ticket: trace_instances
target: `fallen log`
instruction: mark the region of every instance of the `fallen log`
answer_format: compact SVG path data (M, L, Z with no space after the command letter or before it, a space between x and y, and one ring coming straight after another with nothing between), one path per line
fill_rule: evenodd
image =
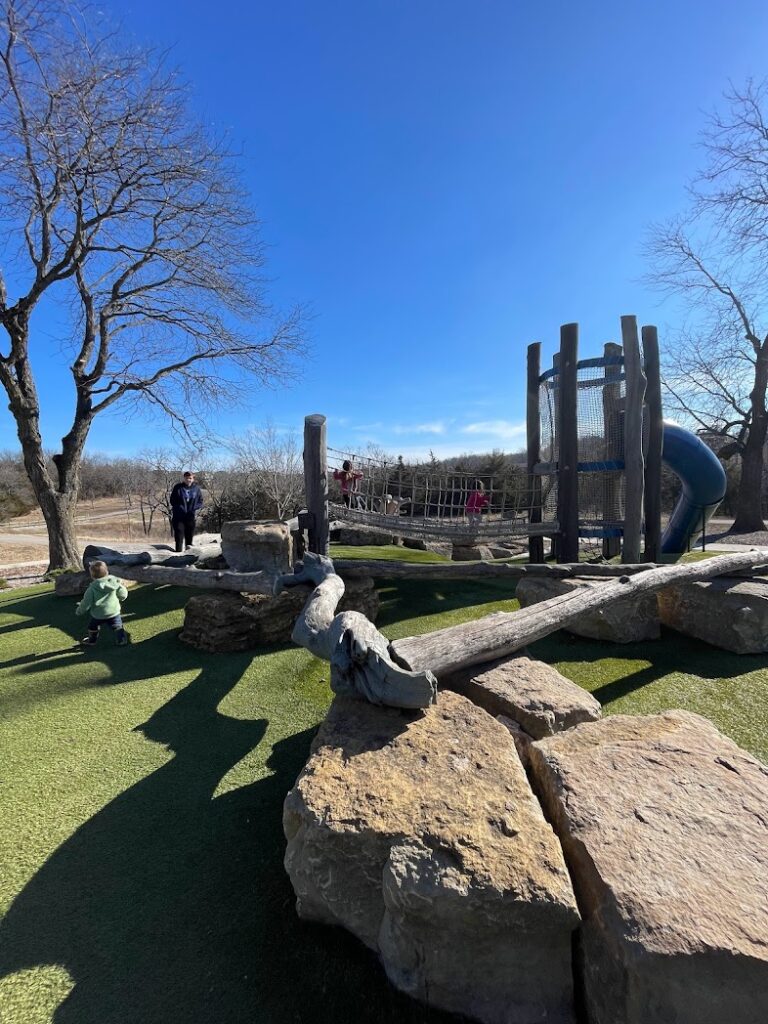
M529 644L573 623L585 612L605 607L615 601L654 592L671 585L679 585L746 570L768 562L768 548L725 555L692 564L658 567L652 571L622 576L616 580L601 582L512 613L499 612L468 623L394 641L389 647L393 658L404 667L415 671L428 668L438 676L508 656Z
M436 679L429 669L410 671L392 661L387 640L363 614L351 611L334 614L344 591L344 581L335 573L332 561L326 557L308 552L294 573L280 576L277 590L310 581L316 585L295 625L292 635L293 641L331 664L331 689L338 694L367 700L371 703L409 709L424 708L435 702L437 690Z
M151 585L173 585L178 586L272 595L277 575L263 571L242 573L216 570L198 569L193 566L173 567L162 565L127 565L107 563L110 572L117 577Z
M659 567L654 563L641 563L629 565L597 564L529 564L505 562L453 562L413 563L388 560L347 559L333 559L336 572L345 578L412 579L421 580L499 578L519 579L528 576L556 578L611 578L645 572Z

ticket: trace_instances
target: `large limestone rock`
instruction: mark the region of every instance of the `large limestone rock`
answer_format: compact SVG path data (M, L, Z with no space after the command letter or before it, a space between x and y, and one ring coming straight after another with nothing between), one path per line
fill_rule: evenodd
M377 951L393 984L420 1000L494 1024L573 1023L571 937L579 921L561 849L533 794L508 732L490 716L459 695L443 691L437 704L422 712L406 712L337 697L313 744L311 757L285 802L286 863L302 917L344 926Z
M467 561L490 560L494 557L490 547L483 545L466 545L452 544L452 561Z
M680 710L647 717L614 716L530 745L530 769L548 815L561 837L583 918L580 959L589 1024L760 1024L768 1019L768 769L700 717Z
M338 543L349 546L384 546L393 544L396 540L391 533L386 533L368 529L358 529L351 527L344 526L339 528L337 537Z
M451 542L429 541L421 539L407 538L403 538L403 546L410 549L425 551L429 551L451 559L453 546Z
M538 739L572 727L581 722L598 720L601 715L601 705L592 695L560 674L557 670L540 661L523 655L504 659L483 671L479 671L458 681L455 687L464 695L494 716L500 715L518 722L529 735Z
M238 572L264 571L277 574L290 572L293 564L292 543L288 524L276 522L242 521L233 521L222 524L222 554L229 568Z
M293 627L313 588L308 583L289 588L276 597L220 591L212 591L191 597L186 604L184 626L179 638L184 642L199 649L215 652L247 650L290 641ZM368 579L346 580L345 593L336 611L359 611L375 622L379 607L379 597L372 580Z
M578 622L569 626L568 631L578 636L620 643L626 643L658 638L660 634L659 619L655 594L648 594L636 599L620 600L605 608L585 613ZM523 608L583 588L601 584L583 580L572 580L525 577L518 583L515 594Z
M64 572L55 577L54 588L55 596L64 597L79 596L83 595L92 581L89 571L81 572Z
M768 651L768 579L762 578L746 579L719 578L711 580L693 583L684 586L667 588L658 594L659 614L664 624L678 631L705 641L715 646L738 653L763 653Z

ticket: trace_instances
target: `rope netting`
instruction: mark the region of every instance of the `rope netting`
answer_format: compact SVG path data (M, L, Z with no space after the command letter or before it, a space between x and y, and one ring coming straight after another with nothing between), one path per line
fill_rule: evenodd
M618 537L623 533L625 480L624 473L623 411L625 396L624 361L622 355L581 361L577 365L578 482L579 534L587 547L605 537ZM557 490L556 475L559 456L558 392L559 370L555 367L540 376L541 474L553 482L547 498L549 515L557 506Z
M391 530L402 535L448 537L467 532L487 537L526 536L532 533L551 533L557 527L553 520L532 527L529 521L531 498L525 466L508 463L500 473L472 473L420 465L409 465L399 460L390 461L328 447L331 517L340 520L374 528Z

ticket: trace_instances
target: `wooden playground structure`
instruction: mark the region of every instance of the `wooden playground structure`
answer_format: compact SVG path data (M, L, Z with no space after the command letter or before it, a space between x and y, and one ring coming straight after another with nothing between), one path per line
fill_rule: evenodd
M663 431L658 337L654 326L638 328L635 316L621 317L622 345L606 343L602 357L578 360L578 324L563 324L552 368L541 372L541 343L527 347L527 465L500 477L372 460L328 447L324 415L307 415L304 428L304 462L307 510L301 523L309 532L308 551L327 555L331 521L409 539L471 545L528 538L530 562L544 563L544 538L549 537L558 563L575 563L584 540L600 543L600 553L608 559L620 554L624 563L657 562L661 553L661 479ZM365 469L343 504L331 492L331 471L347 456ZM478 521L467 521L467 498L479 481L483 485L488 507Z

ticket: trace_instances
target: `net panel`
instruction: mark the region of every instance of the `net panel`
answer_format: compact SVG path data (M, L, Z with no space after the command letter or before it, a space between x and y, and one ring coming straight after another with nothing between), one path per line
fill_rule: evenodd
M624 450L623 427L623 410L626 391L623 357L610 357L580 361L577 366L577 394L579 535L588 547L592 541L597 548L602 538L619 536L623 533L625 479L623 469ZM557 496L556 474L559 456L559 426L558 422L559 372L553 368L540 377L540 399L541 465L544 480L553 480L548 498L551 516L556 516Z

